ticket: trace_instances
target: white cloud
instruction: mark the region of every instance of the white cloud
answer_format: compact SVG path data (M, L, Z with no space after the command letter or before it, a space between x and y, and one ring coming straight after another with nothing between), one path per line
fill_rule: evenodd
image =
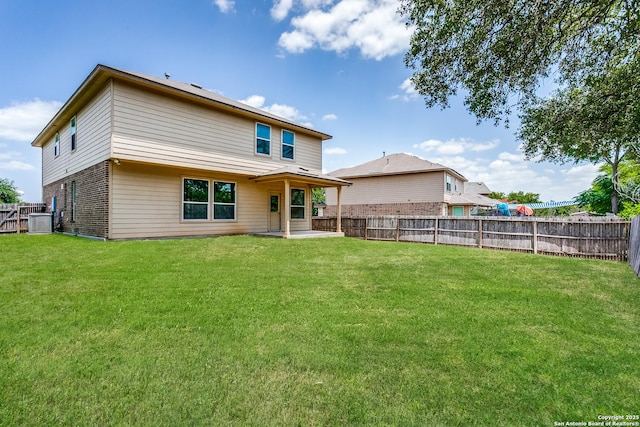
M322 120L337 120L337 115L333 114L327 114L322 117Z
M222 13L227 13L233 10L235 5L235 1L233 0L214 0L214 4L219 8Z
M499 145L499 141L495 140L487 142L476 142L467 138L460 138L446 141L442 141L434 139L427 140L419 144L416 144L412 147L418 148L428 153L433 153L441 155L453 155L460 154L471 151L472 152L477 152L491 150Z
M520 162L524 160L522 155L514 154L513 153L501 152L498 156L499 159L502 160L509 162L509 161Z
M408 46L412 30L405 25L397 11L399 4L396 0L341 0L336 3L327 1L303 1L304 14L291 19L291 23L294 28L291 32L282 33L279 40L279 45L290 53L301 53L314 47L341 54L352 48L359 49L363 57L379 60L405 51ZM280 0L271 11L278 11L275 18L281 17L286 7L285 0Z
M282 104L274 104L265 106L265 97L258 95L253 95L243 100L238 101L256 108L261 109L272 114L274 114L286 119L302 124L308 127L312 127L312 123L305 122L308 118L303 115L294 107Z
M403 99L406 101L412 100L418 98L419 94L415 88L410 78L408 78L398 87L404 92ZM394 99L399 97L395 96Z
M253 95L243 100L239 100L239 102L246 104L255 108L260 108L264 105L265 99L263 96L255 95Z
M37 99L21 103L15 103L7 107L0 108L0 139L27 142L32 141L61 107L62 103L55 101L43 101Z
M14 151L7 152L0 152L0 170L33 170L36 168L32 165L22 161L18 160L21 156L20 152Z
M328 148L324 149L324 154L331 155L342 155L347 154L347 150L343 148L339 147L330 147L332 148Z
M24 171L35 170L34 166L30 164L15 160L10 160L12 161L4 162L0 161L0 170L20 170Z
M470 158L459 155L436 157L429 160L442 164L457 171L470 181L484 182L493 191L508 193L515 191L521 191L539 194L542 201L552 200L559 201L571 200L581 192L589 188L592 181L598 173L598 166L589 164L572 167L561 171L559 175L547 166L524 160L522 153L514 153L500 152L496 158Z
M288 14L293 4L293 0L276 0L271 10L271 17L277 21L282 21Z

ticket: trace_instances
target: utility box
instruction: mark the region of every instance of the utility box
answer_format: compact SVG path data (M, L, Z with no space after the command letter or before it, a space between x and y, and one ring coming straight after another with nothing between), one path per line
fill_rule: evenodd
M28 219L28 234L52 234L52 213L30 213Z

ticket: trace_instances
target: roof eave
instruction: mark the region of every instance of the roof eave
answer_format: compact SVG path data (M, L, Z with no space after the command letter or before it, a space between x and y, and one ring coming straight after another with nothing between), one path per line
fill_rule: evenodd
M450 172L458 178L467 181L467 179L463 176L451 168L443 167L443 168L420 170L401 171L393 172L377 172L366 174L344 175L334 175L333 171L330 175L338 177L342 179L355 179L359 178L380 177L388 176L405 175L418 174L423 173L446 172Z
M258 183L274 182L279 181L287 180L303 182L323 187L351 186L352 183L338 178L319 176L312 176L287 172L282 172L284 173L269 174L258 176L251 179Z

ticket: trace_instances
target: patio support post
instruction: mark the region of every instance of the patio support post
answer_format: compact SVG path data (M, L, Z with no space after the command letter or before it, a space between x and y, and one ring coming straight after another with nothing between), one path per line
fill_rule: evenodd
M290 237L290 228L291 202L291 198L290 183L288 179L285 179L284 182L284 214L285 229L284 230L284 238Z
M336 228L336 232L340 233L341 231L342 233L341 224L341 194L342 186L337 186L337 213Z

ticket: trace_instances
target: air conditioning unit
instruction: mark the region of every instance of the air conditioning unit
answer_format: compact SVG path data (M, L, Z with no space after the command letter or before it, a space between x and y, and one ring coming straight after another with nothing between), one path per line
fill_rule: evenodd
M30 213L28 219L28 234L52 234L52 213Z

